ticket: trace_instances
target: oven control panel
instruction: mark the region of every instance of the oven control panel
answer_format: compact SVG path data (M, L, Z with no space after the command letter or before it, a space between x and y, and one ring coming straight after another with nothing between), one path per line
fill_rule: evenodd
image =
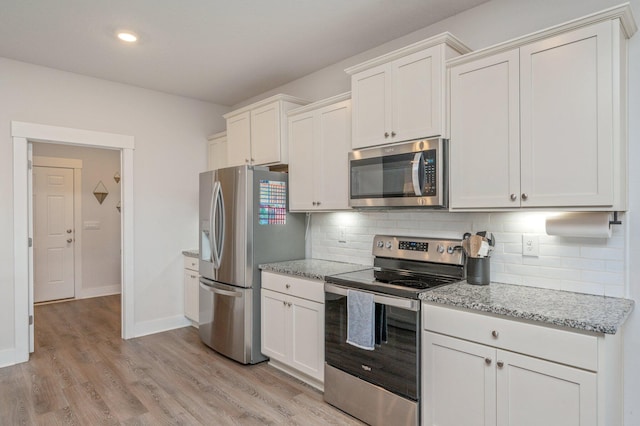
M404 240L398 240L398 249L401 250L420 251L424 252L428 252L429 248L429 243L427 242L410 241Z
M461 245L461 240L409 237L382 235L377 235L374 237L372 254L377 257L393 258L458 265L464 265L463 251Z

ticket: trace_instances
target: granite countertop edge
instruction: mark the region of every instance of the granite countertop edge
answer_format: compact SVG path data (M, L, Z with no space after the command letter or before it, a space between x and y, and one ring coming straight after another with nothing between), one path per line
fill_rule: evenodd
M189 250L183 250L182 253L185 256L189 257L198 258L199 256L199 250L197 249L191 249Z
M478 286L460 282L422 293L419 297L424 301L509 317L585 331L608 334L616 334L634 308L634 300L564 291L497 283L492 283L488 286ZM564 297L562 308L550 307L548 301L555 297ZM515 297L516 293L522 293L522 297Z
M300 259L296 260L262 264L259 265L259 269L265 271L324 281L326 276L372 268L370 266L344 262L316 259Z

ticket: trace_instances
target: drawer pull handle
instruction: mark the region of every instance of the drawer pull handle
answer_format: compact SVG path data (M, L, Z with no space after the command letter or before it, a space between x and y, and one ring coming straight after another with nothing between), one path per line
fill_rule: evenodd
M494 329L491 333L492 337L497 338L498 338L499 334L499 332L495 330Z
M286 289L290 289L290 284L287 284L285 285Z
M487 357L484 361L485 361L486 365L491 365L492 361L492 359Z
M497 363L497 367L499 368L503 368L504 364L502 361L498 361Z

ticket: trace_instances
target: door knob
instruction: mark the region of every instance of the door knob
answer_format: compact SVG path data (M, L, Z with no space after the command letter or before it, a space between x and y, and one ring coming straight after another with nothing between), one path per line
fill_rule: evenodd
M71 243L73 240L70 238L66 240L68 242L66 243Z
M72 229L67 229L66 232L68 233L72 233Z

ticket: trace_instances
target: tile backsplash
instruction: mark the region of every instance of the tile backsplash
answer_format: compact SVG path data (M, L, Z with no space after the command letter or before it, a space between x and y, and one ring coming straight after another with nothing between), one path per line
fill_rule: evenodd
M374 234L384 234L461 239L465 232L486 231L495 235L496 245L491 258L491 280L496 282L573 291L585 293L621 297L625 296L625 245L626 225L625 216L621 215L622 225L614 225L612 238L576 238L549 236L545 234L545 218L551 213L531 212L484 213L464 213L405 211L366 211L311 214L309 254L313 258L372 265L371 248ZM531 257L522 255L522 234L533 234L539 236L539 256Z

